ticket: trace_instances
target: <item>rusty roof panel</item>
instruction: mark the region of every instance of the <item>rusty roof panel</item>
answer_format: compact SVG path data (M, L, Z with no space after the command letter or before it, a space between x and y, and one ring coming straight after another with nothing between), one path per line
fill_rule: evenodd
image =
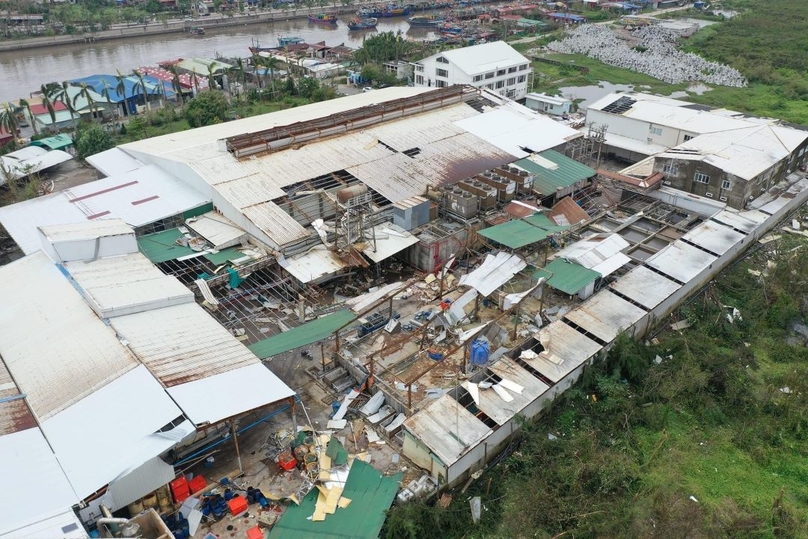
M129 347L164 387L171 387L191 381L202 379L256 363L258 359L211 316L196 304L184 304L111 319L112 327L129 342Z
M0 401L5 401L0 404L0 436L36 427L37 424L26 403L25 399L12 379L4 362L0 357Z
M302 226L292 217L274 203L272 202L265 202L242 210L245 217L255 226L279 246L285 245L305 238L311 233ZM249 233L252 230L247 229Z

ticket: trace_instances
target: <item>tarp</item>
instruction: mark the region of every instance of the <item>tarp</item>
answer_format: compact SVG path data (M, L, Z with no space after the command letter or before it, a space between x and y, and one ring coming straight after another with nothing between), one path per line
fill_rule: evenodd
M354 313L349 310L345 309L301 325L282 333L257 342L248 347L255 355L262 359L308 345L329 337L332 333L355 318Z
M387 477L368 464L357 459L353 462L341 497L352 500L346 508L339 507L333 514L327 515L324 521L311 520L320 490L314 488L297 506L291 504L269 534L269 539L297 539L301 538L314 539L374 539L378 538L385 520L386 512L393 502L403 475L401 473Z

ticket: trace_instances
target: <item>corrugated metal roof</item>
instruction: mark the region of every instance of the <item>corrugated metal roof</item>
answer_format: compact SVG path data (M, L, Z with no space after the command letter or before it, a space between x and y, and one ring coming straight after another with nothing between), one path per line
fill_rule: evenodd
M441 461L445 466L451 466L461 458L464 454L487 438L492 431L487 426L447 393L404 421L403 426L432 451Z
M522 55L511 46L503 41L494 41L487 43L444 51L424 59L417 63L423 63L439 56L443 56L465 73L471 75L523 64L528 64L529 60Z
M124 475L115 479L111 482L102 498L102 503L112 511L116 511L122 508L165 485L176 478L174 467L166 463L160 457L153 457Z
M197 425L213 424L235 416L294 396L295 392L284 383L264 365L256 360L253 364L197 380L170 387L166 390L182 409L188 418Z
M5 171L0 178L0 185L4 184L9 177L19 179L44 170L73 159L72 155L61 150L54 150L48 151L43 148L35 146L29 146L21 150L0 156L0 161L5 169ZM42 153L23 152L23 150L38 150Z
M457 124L471 133L506 152L513 157L523 158L534 152L539 152L562 145L567 141L583 136L579 132L546 116L537 114L515 103L507 102L497 108L457 122Z
M654 308L680 288L680 285L645 267L638 266L611 284L611 288L634 301L642 305L649 310Z
M277 263L302 283L308 283L329 275L335 274L345 268L347 264L340 259L334 252L322 245L313 248L305 253L287 258L280 256Z
M739 243L744 239L745 235L734 230L729 226L710 221L706 221L690 231L681 238L710 252L720 256Z
M191 248L177 243L177 239L185 235L177 228L172 229L152 234L141 236L137 239L139 250L143 254L152 262L156 264L198 253Z
M488 254L484 262L478 267L468 274L462 276L459 285L473 288L486 297L502 286L514 277L514 275L526 267L525 261L517 255L504 252L500 252L495 255Z
M517 249L540 241L552 235L552 232L532 225L523 220L513 220L502 224L480 230L478 234L507 247Z
M249 207L242 210L245 217L278 245L285 245L308 237L312 232L303 227L292 217L273 202L267 202Z
M601 276L598 272L586 268L576 263L570 262L565 259L557 258L533 274L533 278L538 279L543 277L547 279L546 283L553 288L570 295L576 294L591 283Z
M617 253L600 263L595 265L591 269L599 273L602 277L606 277L610 275L627 264L631 263L631 258L623 253Z
M333 332L352 321L355 317L354 313L348 309L344 309L298 326L282 333L255 343L247 347L262 360L278 354L311 344L323 339L329 338Z
M95 239L101 237L132 234L133 230L122 219L103 219L98 221L86 221L54 225L42 226L39 228L43 235L52 242L56 242Z
M574 243L557 252L555 256L573 261L589 269L593 269L613 258L619 262L627 263L630 259L624 255L616 257L631 246L622 236L615 234L597 234ZM611 267L610 263L603 267ZM602 277L606 275L601 273Z
M183 413L144 366L140 365L95 391L42 423L42 428L73 488L80 498L85 498L129 470L166 451L176 444L178 440L156 432ZM69 380L72 385L80 380Z
M558 224L567 225L573 225L589 220L589 216L569 195L558 201L548 213L548 217ZM559 222L562 217L567 222Z
M617 335L630 327L644 316L647 312L607 290L603 290L579 307L566 314L565 318L573 322L589 333L608 343L615 339Z
M119 148L117 147L84 158L88 163L105 176L111 176L132 171L143 167L144 164L135 159Z
M375 234L375 251L372 239L368 239L367 245L362 251L366 256L375 262L380 262L400 252L410 246L418 243L419 239L395 224L388 223L373 227Z
M0 436L0 462L3 462L3 483L5 488L0 489L0 537L15 539L33 537L37 539L49 537L87 537L70 532L62 532L60 528L76 521L66 518L66 513L80 500L71 487L48 443L38 428L31 428L17 432ZM83 532L83 526L78 529Z
M487 369L502 379L518 384L523 387L522 394L506 390L514 400L507 403L500 398L493 389L479 390L479 403L478 408L499 425L504 424L547 391L549 387L522 367L509 359L503 357Z
M140 253L133 253L127 255L84 261L65 263L65 267L72 277L85 292L89 305L103 318L110 318L169 306L189 303L194 304L194 295L178 279L166 275L156 268L149 259Z
M0 358L0 436L32 428L37 428L37 424L26 403L24 396L14 382L2 358Z
M226 217L216 212L209 212L200 216L189 219L185 222L187 227L210 242L217 250L237 245L247 238L247 233Z
M599 344L579 332L562 321L558 320L540 329L539 339L544 349L536 358L523 360L552 382L557 383L584 362L599 352L602 348Z
M545 196L553 195L558 189L567 188L596 175L596 171L553 150L548 150L538 154L538 159L535 155L518 161L514 164L534 175L533 189Z
M37 252L0 268L0 327L4 328L0 336L0 353L18 383L20 390L28 395L28 400L35 414L42 420L50 417L119 377L136 366L137 362L120 344L112 330L103 323L84 301L65 277L44 253Z
M766 220L767 216L758 211L748 211L740 212L730 209L725 209L712 216L712 220L722 223L749 234L763 222Z
M166 388L257 363L256 357L200 306L195 303L187 303L111 319L112 328L129 342L130 349Z
M686 283L705 269L718 258L704 251L680 241L676 241L670 244L654 255L646 260L646 265L656 269L668 276L681 283Z

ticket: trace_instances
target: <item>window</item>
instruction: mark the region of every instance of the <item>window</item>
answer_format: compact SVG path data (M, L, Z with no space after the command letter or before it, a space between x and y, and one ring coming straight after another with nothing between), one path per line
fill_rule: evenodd
M438 57L436 60L436 62L446 64L450 63L449 62L449 61L443 57Z
M485 87L490 90L494 89L493 88L493 84L487 84Z
M474 83L475 82L478 82L483 80L483 75L478 75L473 78Z
M507 72L510 74L511 73L515 73L517 71L517 67L515 65L514 67L510 67Z
M484 77L486 79L490 79L494 77L495 75L495 73L493 72L488 72L490 73L486 73Z
M510 98L514 98L515 96L515 90L507 90L506 95L506 96Z
M496 88L499 89L504 87L504 81L501 80L496 82Z
M731 182L728 180L723 180L721 186L722 189L727 190L731 189Z
M683 140L685 142L686 142L694 138L693 136L689 135L684 135Z
M518 83L524 83L526 80L526 76L524 75L522 75L518 77Z
M436 76L443 77L448 77L448 71L444 69L436 69Z
M420 64L417 64L416 67L416 71L421 72L425 71L424 70L424 66Z
M650 129L651 134L659 136L662 135L662 128L658 128L652 127Z
M678 165L670 163L664 165L663 170L665 174L673 175L677 175L678 173Z
M524 65L519 66L519 71L523 71L528 69L528 64L524 64Z
M694 176L694 181L699 183L708 184L710 180L710 176L707 175L700 172L696 172Z
M510 86L516 85L515 84L516 82L516 78L514 77L510 77L512 78L507 79L507 85Z
M448 85L446 81L438 80L436 80L436 84L435 82L436 87L440 88L447 87Z
M496 76L502 76L506 74L506 70L502 69L497 71Z
M415 83L418 85L423 85L424 83L424 79L422 75L416 75L415 79Z

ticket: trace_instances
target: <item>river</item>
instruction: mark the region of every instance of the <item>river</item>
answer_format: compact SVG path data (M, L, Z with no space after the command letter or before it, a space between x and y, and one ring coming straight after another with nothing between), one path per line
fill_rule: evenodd
M411 29L404 18L380 19L377 30L350 32L342 19L334 27L311 24L305 19L296 19L271 23L225 28L207 28L204 36L190 36L186 34L171 34L83 44L61 45L52 49L33 49L0 53L0 102L26 97L38 90L42 84L67 80L99 73L115 74L117 70L125 74L140 66L153 65L161 61L183 57L249 57L248 45L257 40L261 46L276 46L279 36L300 36L310 43L325 41L327 45L361 46L363 38L376 32L401 31L405 36L416 39L432 38L433 34L426 28ZM204 18L198 23L204 26Z

